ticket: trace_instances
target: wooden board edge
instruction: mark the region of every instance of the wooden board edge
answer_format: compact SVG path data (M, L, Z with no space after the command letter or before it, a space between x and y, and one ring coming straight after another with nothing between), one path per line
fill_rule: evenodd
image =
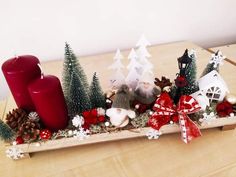
M20 149L25 153L31 153L43 151L53 150L72 147L91 144L98 143L113 141L114 141L133 138L144 137L150 128L151 127L147 127L143 128L127 130L123 130L118 132L106 133L96 134L92 135L88 138L83 140L80 140L74 137L58 139L54 140L50 140L43 142L37 142L29 144L23 144L17 145L13 146ZM203 124L199 126L200 129L204 129L220 127L229 126L233 125L235 129L236 121L236 116L232 117L228 117L215 119L215 120L207 124ZM179 126L176 124L169 124L164 126L159 130L164 134L168 134L173 133L180 132ZM6 144L6 148L14 147L12 146L12 145Z

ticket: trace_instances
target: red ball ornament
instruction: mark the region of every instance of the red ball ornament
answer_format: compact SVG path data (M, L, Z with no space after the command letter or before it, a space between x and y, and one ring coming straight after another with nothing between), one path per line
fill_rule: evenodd
M50 130L46 129L42 130L40 132L40 138L43 140L47 140L51 138L52 134Z
M187 82L186 77L179 75L181 76L178 76L175 80L175 82L176 86L181 88L187 86L188 83Z
M16 144L23 144L24 142L23 138L20 136L18 136L15 141L16 141Z

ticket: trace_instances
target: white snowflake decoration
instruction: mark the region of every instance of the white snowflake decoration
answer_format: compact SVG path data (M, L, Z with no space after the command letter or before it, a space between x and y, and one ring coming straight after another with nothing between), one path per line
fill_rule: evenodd
M223 65L223 60L227 57L223 56L223 55L221 51L219 51L215 54L212 54L212 57L210 61L209 62L209 63L213 63L214 64L213 67L215 68L219 65Z
M84 118L81 116L77 115L73 118L72 122L73 126L77 127L81 127L84 123Z
M202 123L210 124L210 122L216 119L216 117L214 113L214 112L209 113L211 114L203 113L203 118L202 118L198 120Z
M149 139L158 139L162 133L159 131L152 128L146 133L146 135L148 138Z
M23 151L22 150L15 147L12 147L6 150L6 156L12 159L16 160L24 157Z
M81 127L79 130L74 130L73 132L74 136L73 137L80 139L78 140L83 140L89 137L90 135L89 136L90 131L88 130L83 130L85 129Z

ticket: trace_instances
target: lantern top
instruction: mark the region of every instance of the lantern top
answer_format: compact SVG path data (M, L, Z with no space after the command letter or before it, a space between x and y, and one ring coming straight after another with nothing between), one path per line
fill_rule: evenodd
M189 65L192 61L193 60L189 57L188 53L188 49L186 49L183 55L183 56L178 58L178 63L181 64L185 64Z
M184 75L186 71L190 65L192 61L192 59L193 58L189 57L188 53L188 49L186 49L182 57L181 57L177 59L178 61L178 66L180 71L180 75Z

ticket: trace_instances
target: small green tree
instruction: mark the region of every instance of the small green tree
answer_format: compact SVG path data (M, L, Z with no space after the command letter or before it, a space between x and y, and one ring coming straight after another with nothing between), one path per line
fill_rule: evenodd
M85 94L85 87L83 87L83 84L81 80L75 72L72 72L70 87L68 91L68 98L69 96L68 107L69 115L72 117L83 112L91 109L91 106L88 94Z
M0 121L0 138L5 141L9 141L12 140L15 134L13 130L6 124L1 120Z
M203 72L201 76L202 77L209 73L210 72L214 70L217 70L215 71L219 72L219 63L217 63L214 61L215 57L222 57L220 56L219 55L219 51L218 51L214 54L213 54L209 62Z
M187 95L189 95L199 90L199 86L197 80L196 82L197 73L196 60L196 56L194 52L188 56L191 58L192 58L192 62L191 62L189 67L187 69L185 73L185 75L188 85L184 87L183 86L182 93L182 94Z
M98 77L97 78L96 71L93 76L92 82L91 82L89 95L90 99L91 105L92 108L96 108L100 107L105 108L105 97L101 88Z
M80 79L84 88L86 94L88 95L89 87L87 80L87 78L76 56L68 43L65 43L65 55L63 67L62 82L63 90L66 101L68 103L70 99L69 94L70 94L69 92L71 85L72 73L75 72L76 74Z

